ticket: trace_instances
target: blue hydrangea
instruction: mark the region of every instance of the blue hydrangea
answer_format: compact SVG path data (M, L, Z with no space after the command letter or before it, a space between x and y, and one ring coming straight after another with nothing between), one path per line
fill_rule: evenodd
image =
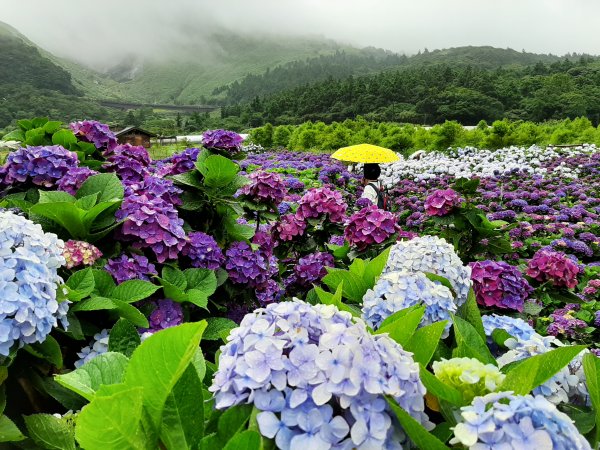
M483 315L482 320L486 336L490 338L495 329L500 329L504 330L513 337L522 340L527 340L536 335L538 335L533 328L528 323L521 319L503 315L493 314L491 315Z
M218 369L209 390L215 394L215 406L220 409L243 403L253 404L260 411L257 417L260 433L274 440L278 449L313 449L372 448L401 449L406 437L386 403L384 395L391 395L413 417L428 428L432 426L424 412L424 399L425 389L419 378L419 367L408 353L386 335L370 335L363 321L354 321L349 313L340 311L332 305L312 305L296 300L292 302L275 303L246 315L239 326L230 333L227 344L221 348Z
M466 302L471 285L471 268L464 265L454 250L454 247L443 239L436 236L420 236L407 241L400 241L391 247L390 254L384 273L395 271L430 272L444 277L448 279L456 293L458 307Z
M516 396L509 392L487 394L482 397L476 397L471 405L461 408L462 420L454 427L454 437L449 443L454 444L461 444L472 450L497 449L539 449L568 450L591 450L590 444L579 432L570 418L542 396Z
M57 290L62 281L56 271L65 261L63 256L64 244L56 235L44 232L41 226L10 211L0 211L0 355L7 356L12 346L43 342L52 329L57 326L59 319L65 329L68 325L66 317L68 302L57 302Z
M380 277L373 289L369 289L363 298L362 317L373 328L378 328L385 319L396 312L414 305L425 305L425 313L419 326L424 326L435 322L448 320L443 337L447 337L452 323L450 314L456 312L457 308L452 292L440 283L429 280L424 273L403 271L396 272L387 272Z
M93 339L88 346L82 348L80 352L77 353L80 359L79 359L73 364L77 369L89 361L102 354L108 352L109 334L109 329L104 329L97 333L93 337Z

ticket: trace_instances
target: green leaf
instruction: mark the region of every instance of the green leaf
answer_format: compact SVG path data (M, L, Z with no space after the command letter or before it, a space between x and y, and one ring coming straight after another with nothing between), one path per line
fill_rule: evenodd
M33 127L38 128L43 128L46 123L48 122L48 118L46 117L37 117L32 119L32 123Z
M207 269L192 268L186 270L183 272L186 280L188 289L196 289L202 291L208 296L212 295L215 291L217 287L217 278L214 271Z
M197 447L204 433L204 412L202 384L194 367L190 364L175 385L172 391L168 396L164 408L161 422L160 437L167 449L192 449Z
M225 216L223 219L223 225L231 241L245 241L250 239L254 236L255 232L255 228L251 226L247 225L238 224L236 220L238 218L231 216Z
M321 280L333 291L335 291L338 285L343 282L343 296L354 303L361 303L364 295L369 288L365 283L362 276L358 276L345 270L327 267L328 274Z
M600 359L591 353L586 353L583 358L583 365L588 391L595 415L596 431L592 442L592 448L596 448L598 443L600 432Z
M512 338L512 337L506 330L497 328L492 331L492 335L491 335L493 342L502 347L506 348L505 343L506 340Z
M566 403L562 403L559 407L559 409L570 417L574 421L576 426L578 430L582 435L586 435L593 430L596 422L596 416L595 412L587 409L570 404ZM591 448L596 448L595 444Z
M67 230L70 234L72 238L80 240L84 239L87 235L87 231L84 226L82 220L84 212L71 203L63 202L56 202L54 203L39 203L31 207L29 211L33 213L49 219L55 222Z
M380 324L380 328L385 327L386 327L397 321L409 313L419 308L419 305L415 305L398 311L389 316Z
M484 339L479 334L472 324L457 316L453 316L455 334L457 345L453 352L453 357L469 357L477 359L485 364L492 363L490 364L498 365L495 359L491 354Z
M437 282L442 285L449 289L452 294L455 299L456 297L456 293L451 283L450 282L447 278L437 274L429 272L424 272L425 276L430 280L432 281Z
M497 391L512 391L517 395L525 395L529 393L538 386L544 383L565 366L586 347L582 345L572 346L560 347L543 354L533 356L524 360L506 373L506 378Z
M106 296L113 290L116 285L114 280L110 273L105 270L101 269L91 269L94 277L95 287L94 289L102 296Z
M76 450L75 441L74 430L66 424L64 420L49 414L35 414L28 416L24 416L24 420L30 436L36 444L45 449L54 450Z
M172 176L171 177L176 183L185 185L186 186L194 187L198 189L203 189L204 187L202 180L197 171L191 171L180 174Z
M141 341L139 334L134 325L126 319L120 318L115 324L110 331L108 349L111 352L118 352L128 357L130 357L135 349L140 345Z
M20 119L22 120L17 120L17 124L20 128L21 130L26 131L31 129L34 127L33 124L32 120L24 119Z
M88 208L81 208L86 211L83 216L83 221L86 227L86 228L96 230L110 226L112 226L116 221L113 214L121 203L121 200L114 200L112 201L108 201L100 202ZM99 194L95 194L89 195L81 198L78 202L97 196ZM110 211L110 221L104 217ZM100 220L96 221L97 217Z
M472 179L462 178L458 178L460 179L456 179L452 186L457 192L464 194L472 194L476 193L477 188L480 184L480 180L476 178Z
M237 327L236 323L229 319L220 317L212 317L207 319L207 327L203 335L202 340L217 340L222 339L223 335L228 335L231 330Z
M135 350L132 356L125 375L125 382L130 385L143 387L143 403L157 429L159 428L163 409L168 396L190 363L198 346L203 332L206 327L206 321L195 323L187 323L160 331L152 335Z
M111 202L117 200L122 200L124 196L124 189L122 184L116 174L112 173L101 173L103 174L94 175L85 180L77 192L75 197L80 198L97 193L98 193L98 202Z
M96 194L89 195L76 200L75 204L77 207L87 211L88 210L89 210L96 204L98 193L94 193Z
M127 303L130 303L142 300L147 298L161 288L145 280L134 279L132 280L127 280L115 287L109 295L112 298L120 300Z
M187 301L201 308L206 308L208 304L208 299L207 295L203 291L196 289L190 289L186 294L186 301Z
M6 141L13 140L17 141L22 142L25 140L25 134L23 130L15 130L3 136L2 140Z
M88 296L93 292L95 285L94 275L91 268L85 268L87 269L80 270L72 274L67 281L66 284L70 291L68 295L69 300L74 301L78 301Z
M161 278L157 277L157 279L162 286L165 297L177 302L184 302L188 300L188 295L181 289L165 280Z
M188 286L186 277L182 271L176 268L169 266L164 266L162 270L162 278L178 288L184 292Z
M204 185L211 188L219 188L225 186L233 181L240 169L239 165L233 162L229 159L220 155L211 155L202 162L197 164L197 167L204 177Z
M219 436L223 438L226 438L235 434L240 431L241 428L245 426L249 419L252 411L252 405L241 404L226 410L219 419L217 428Z
M456 406L460 406L464 405L462 393L453 387L446 384L440 380L433 374L426 369L423 365L420 365L420 377L427 390L427 392L435 396L440 400L444 400Z
M447 321L440 321L417 329L408 343L405 347L405 350L413 352L413 359L418 362L424 365L428 365L440 341L441 337L444 332Z
M92 297L75 304L75 305L70 308L71 311L86 311L109 310L117 310L120 316L128 320L138 327L144 328L148 328L149 325L146 317L136 308L129 304L119 300L103 297Z
M479 308L476 301L476 297L473 289L471 288L469 291L466 302L458 309L457 315L465 320L471 324L482 338L485 342L486 337L484 328Z
M31 344L25 347L27 350L35 356L46 360L52 364L58 369L62 369L63 363L62 352L59 344L52 336L48 335L44 341L40 343Z
M76 198L66 192L60 191L45 191L39 190L39 199L38 203L50 203L61 202L74 203L76 202Z
M66 129L62 129L55 132L52 136L52 143L55 145L60 145L65 148L69 148L70 144L76 143L77 139L72 131Z
M64 374L55 376L56 382L87 399L92 400L99 388L103 385L107 385L118 384L122 382L124 372L128 364L128 358L121 353L113 352L108 352L99 355L87 362L82 366L71 372Z
M407 313L403 318L383 327L380 327L375 334L388 333L390 338L391 338L403 347L409 342L422 319L425 311L425 306L420 306Z
M146 442L145 435L141 427L142 415L143 387L137 387L121 386L120 389L107 390L106 395L98 396L89 404L82 409L78 416L75 431L76 438L81 447L87 449L120 450L125 449L144 450L148 448L150 443Z
M21 432L15 424L6 416L2 415L0 418L0 442L13 442L20 441L26 438Z
M48 122L44 124L43 128L45 133L50 134L52 134L56 132L61 129L62 123L63 122L57 121L48 121Z
M363 277L365 284L371 288L375 285L375 281L381 274L386 265L388 260L391 247L388 247L381 253L370 261L367 262L364 272Z
M429 432L418 422L413 418L403 409L398 405L394 399L390 397L386 397L388 403L405 432L417 448L431 450L448 450L447 446L435 436Z
M359 258L355 258L352 262L348 269L349 269L349 272L357 276L362 277L364 276L366 268L366 263L363 259Z
M251 430L247 430L233 436L227 443L223 450L260 450L261 446L261 436L258 432Z

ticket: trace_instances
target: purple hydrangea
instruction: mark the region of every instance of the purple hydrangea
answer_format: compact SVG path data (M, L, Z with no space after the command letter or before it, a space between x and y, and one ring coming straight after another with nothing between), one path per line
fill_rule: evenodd
M199 148L187 148L182 152L176 153L169 157L155 162L155 168L156 174L162 177L176 175L187 172L194 169L196 160L197 160L199 153Z
M268 203L276 205L282 202L287 194L287 190L281 176L276 173L264 171L257 171L249 174L250 183L243 186L240 191L240 193L248 197L253 201L257 203Z
M129 144L123 144L117 146L110 151L106 153L107 157L106 162L103 166L107 171L115 172L124 183L134 183L143 180L145 176L149 174L150 158L147 150L141 146L133 146Z
M573 288L577 285L577 277L579 273L579 268L576 263L571 260L563 253L542 249L535 253L528 263L526 274L540 282L550 281L552 285Z
M329 240L329 244L340 246L344 246L345 244L345 240L344 236L338 235L332 235Z
M373 203L370 199L365 197L360 197L356 202L356 206L359 208L364 208L373 205Z
M280 301L285 291L283 287L273 279L269 279L266 283L260 286L255 290L255 294L260 305L264 307L266 305Z
M344 233L345 240L360 250L366 249L369 245L376 244L380 244L391 237L399 231L399 227L396 222L396 218L393 213L379 209L375 204L362 209L351 216L348 221Z
M281 217L278 223L273 227L273 232L276 239L283 241L290 241L297 237L302 236L306 228L306 223L304 220L293 214L288 214Z
M215 130L209 130L203 133L202 138L202 145L207 148L225 150L229 152L236 153L241 150L241 144L243 139L238 133L226 130L219 129Z
M564 308L556 309L549 317L554 321L547 327L547 334L554 336L563 335L568 338L573 339L587 327L587 323L581 319L577 319L574 315L580 308L578 304L567 304Z
M510 265L504 262L498 262L488 260L475 262L470 264L472 270L471 275L473 282L473 288L476 295L477 302L488 307L492 306L522 311L524 302L533 291L533 290L518 268Z
M182 204L180 196L183 192L181 189L174 185L173 181L169 179L163 178L153 175L147 175L141 180L133 182L127 185L125 189L125 195L127 196L136 194L139 195L145 195L150 198L158 198L166 202L177 206Z
M320 281L327 273L326 267L334 267L334 258L330 253L316 251L318 252L311 253L299 259L297 264L294 267L294 281L301 286L307 287L316 282Z
M451 212L455 207L459 206L462 200L457 192L451 189L444 190L437 190L427 197L425 201L425 210L428 215L433 216L444 216Z
M169 299L164 299L156 301L156 307L149 317L149 323L150 327L147 331L153 333L168 328L179 325L183 322L183 313L181 305Z
M308 190L299 201L299 206L296 215L302 219L327 219L331 222L336 223L344 222L347 205L343 200L342 195L339 191L334 191L327 187L313 188Z
M58 180L57 186L58 190L66 192L72 195L75 195L77 191L86 180L90 177L99 173L87 167L75 167L68 170L63 177Z
M59 145L51 146L28 146L24 148L20 148L7 156L5 164L0 169L0 179L4 185L12 185L16 183L24 183L31 181L33 184L50 188L55 186L59 180L67 174L72 169L78 167L79 162L76 153L69 151Z
M188 238L182 250L182 254L190 258L192 267L201 268L214 270L220 267L224 261L224 257L222 251L213 237L202 232L192 232L188 234Z
M158 275L154 264L150 263L147 257L135 254L128 256L125 254L121 254L118 258L109 259L104 269L111 274L118 284L119 284L127 280L138 279L148 281L150 280L150 276Z
M101 123L93 120L84 120L86 121L74 122L69 125L71 129L78 138L84 141L94 144L96 148L110 150L117 145L117 138L107 125Z
M229 278L233 283L245 285L256 288L263 286L270 278L278 272L278 260L273 256L266 255L258 250L254 250L245 242L234 242L226 252L226 263L225 267L229 275Z

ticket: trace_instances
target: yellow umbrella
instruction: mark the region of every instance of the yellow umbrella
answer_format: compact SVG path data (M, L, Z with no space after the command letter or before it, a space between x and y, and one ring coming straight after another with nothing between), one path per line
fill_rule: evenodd
M359 144L352 146L341 148L331 155L332 158L342 161L362 163L390 163L400 160L397 154L391 150L381 147L369 144Z

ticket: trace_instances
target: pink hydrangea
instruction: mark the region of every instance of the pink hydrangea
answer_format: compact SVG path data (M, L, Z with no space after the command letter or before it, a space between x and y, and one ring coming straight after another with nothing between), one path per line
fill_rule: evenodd
M102 252L96 247L88 242L82 241L69 240L65 244L63 255L66 262L64 266L68 269L81 265L92 265L96 260L102 256Z
M257 171L249 174L250 183L242 187L240 193L247 196L257 203L271 203L277 205L282 202L287 194L287 190L284 181L280 175L276 173L264 171Z
M304 219L309 219L314 218L323 219L327 218L334 223L339 223L344 221L347 208L347 204L343 201L342 194L338 191L334 191L327 187L309 189L300 200L298 209L296 213L299 218Z
M425 210L428 215L433 216L445 216L461 203L460 195L455 191L451 189L444 190L437 190L427 197L425 201Z
M275 225L273 229L273 233L276 238L281 241L292 241L295 237L303 235L306 227L305 221L293 214L288 214L281 217L279 222Z
M577 277L579 269L576 263L570 259L563 253L542 249L535 253L528 264L526 274L540 282L550 281L553 286L573 288L577 285Z
M520 271L515 267L503 262L498 262L487 260L471 263L473 286L477 302L482 305L511 309L522 311L524 302L533 291L531 287Z
M385 241L400 230L393 213L379 209L375 204L362 209L351 216L347 223L344 234L345 238L351 245L356 246L359 250L363 250L371 244L379 244Z

